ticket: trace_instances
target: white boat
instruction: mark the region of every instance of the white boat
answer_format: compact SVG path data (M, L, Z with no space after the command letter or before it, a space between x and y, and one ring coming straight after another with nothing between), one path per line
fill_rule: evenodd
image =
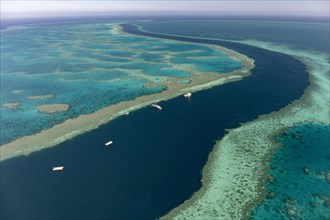
M182 95L186 98L188 98L192 96L192 93L188 92L190 93L186 93Z
M126 112L125 115L127 115L131 112Z
M159 105L155 104L151 104L151 107L159 110L162 110L162 107Z
M52 170L55 171L62 171L64 168L64 166L59 166L57 167L53 167Z
M110 142L106 142L105 145L106 146L108 146L112 144L114 142L112 141L108 141Z

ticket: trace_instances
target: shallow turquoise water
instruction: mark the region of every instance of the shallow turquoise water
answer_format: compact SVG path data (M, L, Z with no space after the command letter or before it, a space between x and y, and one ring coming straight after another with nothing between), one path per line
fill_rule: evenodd
M192 57L202 57L210 62L217 62L217 67L211 70L220 73L225 69L231 71L240 68L236 60L230 59L226 54L205 46L196 44L167 41L156 39L123 34L115 30L111 23L101 22L95 23L70 23L26 26L8 31L1 31L1 145L23 136L37 133L69 118L76 117L81 114L87 114L122 101L129 100L145 95L162 91L167 88L158 85L169 77L183 78L192 76L192 73L176 67L190 62L182 54L191 52ZM63 104L70 105L69 111L50 114L37 113L36 106L46 104ZM29 100L26 96L39 96L53 94L53 98L47 98L36 100ZM177 54L181 54L182 63L178 64L170 62L170 58ZM7 109L3 103L21 103L17 109ZM206 63L197 63L191 67L197 70L204 71ZM18 94L16 90L22 90ZM200 52L194 54L195 50Z
M210 49L211 50L198 50L186 52L176 53L175 56L178 57L191 57L189 56L196 57L200 56L203 57L208 56L213 57L211 56L220 57L225 57L227 56L223 53L219 51L215 51Z
M284 146L276 151L270 163L270 168L269 175L274 178L274 182L266 184L266 190L268 197L252 212L252 219L290 219L294 218L303 219L329 219L330 215L330 208L325 201L320 199L319 196L330 196L330 182L327 181L323 173L330 172L330 126L315 124L306 124L288 129L282 134L275 139ZM275 193L275 197L270 196L271 191Z
M233 60L228 58L218 58L220 57L214 58L190 58L176 57L171 59L171 62L179 64L190 64L198 70L204 72L213 72L217 71L222 72L229 72L229 71L234 69L238 69L242 67L242 64L238 61ZM227 65L222 65L225 63Z
M184 79L179 81L179 82L183 84L188 84L192 82L189 80Z

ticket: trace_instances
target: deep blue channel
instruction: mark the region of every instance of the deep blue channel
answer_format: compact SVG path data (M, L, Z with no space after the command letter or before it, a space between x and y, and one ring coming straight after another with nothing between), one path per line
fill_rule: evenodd
M163 111L156 111L148 107L136 111L126 116L122 116L99 128L58 145L53 148L34 153L26 157L20 157L1 162L1 219L155 219L181 203L201 187L201 171L216 140L222 138L226 128L238 127L240 123L255 119L259 115L278 110L302 95L309 82L305 66L294 58L286 55L235 43L231 43L214 40L205 40L186 37L176 37L141 32L131 25L123 25L125 31L129 33L194 42L222 45L246 55L254 59L256 66L249 77L237 82L227 84L207 90L194 93L190 101L180 97L159 103L163 106ZM50 167L62 165L66 167L63 172L52 172ZM115 142L109 149L102 145L110 139Z

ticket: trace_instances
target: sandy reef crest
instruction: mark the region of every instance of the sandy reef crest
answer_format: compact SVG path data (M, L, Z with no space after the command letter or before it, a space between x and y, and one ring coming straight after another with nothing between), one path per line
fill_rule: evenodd
M38 112L43 113L50 114L58 112L63 112L68 110L70 106L67 104L45 104L47 105L43 105L37 106L37 108Z
M5 107L10 109L14 109L13 110L18 108L20 104L19 102L15 102L11 103L6 103L2 105Z
M198 191L188 200L168 213L163 219L248 219L252 208L263 199L264 193L264 186L267 179L267 163L272 153L279 145L273 141L275 135L280 134L284 129L303 123L316 123L329 125L330 121L330 105L328 101L330 99L329 76L329 65L327 55L313 52L293 50L286 46L256 41L238 41L237 42L259 47L269 50L287 54L294 57L304 63L308 68L311 85L305 91L304 95L299 99L279 111L264 115L253 121L244 124L238 128L230 130L228 134L216 144L212 152L209 156L207 164L203 169L202 188Z
M48 95L44 95L32 96L27 96L26 98L31 100L44 99L49 99L54 97L54 95L52 94L46 94Z
M23 93L25 91L23 90L13 90L12 93L15 94Z

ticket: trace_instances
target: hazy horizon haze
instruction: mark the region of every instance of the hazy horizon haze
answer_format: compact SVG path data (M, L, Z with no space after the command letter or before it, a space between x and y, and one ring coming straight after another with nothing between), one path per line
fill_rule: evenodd
M31 1L1 0L1 19L7 19L28 18L49 17L106 16L112 16L147 15L173 15L177 16L184 15L199 15L222 16L275 16L279 17L283 16L294 17L329 17L329 1L300 1L296 0L286 1L255 1L245 0L223 1L191 1L187 0L173 1L156 1L152 0L138 1L83 1L41 0Z

